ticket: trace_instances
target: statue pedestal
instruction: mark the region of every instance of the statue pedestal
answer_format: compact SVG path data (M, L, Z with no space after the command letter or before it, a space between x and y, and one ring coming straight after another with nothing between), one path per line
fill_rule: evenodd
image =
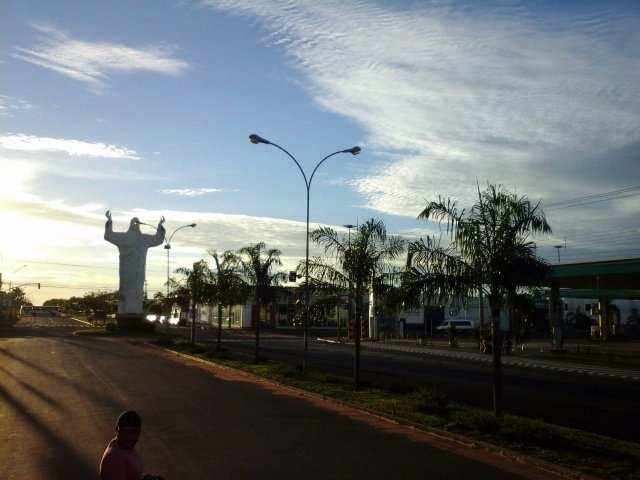
M130 314L116 314L116 324L119 330L141 330L145 328L147 323L144 314L128 313Z

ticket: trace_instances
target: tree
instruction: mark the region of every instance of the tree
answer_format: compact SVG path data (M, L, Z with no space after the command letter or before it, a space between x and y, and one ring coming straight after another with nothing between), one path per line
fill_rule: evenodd
M402 288L401 282L403 276L404 270L396 266L392 266L388 270L376 276L373 286L375 292L376 304L376 314L389 315L393 315L402 310L406 302L405 293Z
M68 299L56 298L52 298L54 299L49 299L43 302L43 306L58 306L60 310L60 312L67 313L69 310L69 301Z
M280 259L281 250L275 249L268 249L263 241L258 243L241 248L237 253L238 265L246 283L252 287L254 299L258 307L258 313L256 321L255 336L255 363L259 363L259 343L261 314L264 309L271 305L277 293L277 288L287 277L287 273L283 271L274 271L275 267L283 265Z
M446 231L451 241L447 247L441 246L440 241L433 238L421 239L410 244L407 261L406 286L413 292L422 291L429 298L438 298L441 305L450 300L464 302L478 293L488 298L491 314L493 352L494 398L494 415L502 415L502 393L500 313L504 307L516 305L520 299L519 295L545 283L550 273L550 265L536 254L535 243L529 238L536 233L550 234L551 229L539 204L534 205L525 197L519 197L500 186L489 186L483 191L478 190L478 199L470 211L458 209L456 202L440 198L437 202L430 202L419 215L418 219L446 222Z
M30 302L26 295L26 292L20 287L14 287L4 291L0 291L0 323L15 323L18 319L18 312L20 311L20 307L24 305L30 305Z
M218 328L217 343L217 348L220 349L221 345L222 318L223 308L225 305L230 309L233 304L244 303L248 294L245 284L237 271L238 257L234 252L227 250L220 256L213 248L207 251L213 259L215 267L212 271L213 300L217 307Z
M59 305L69 311L81 311L87 314L92 311L94 312L100 312L100 315L106 315L114 311L115 305L117 305L118 291L106 291L99 290L86 293L81 297L72 296L69 300L60 302L53 300L52 303L45 302L45 304L52 305Z
M147 308L149 313L157 315L158 319L162 314L166 312L166 295L159 291L154 294L152 301L148 303ZM168 316L166 320L168 322Z
M192 346L195 342L196 334L196 306L204 303L211 298L212 275L207 262L204 259L193 263L192 269L181 267L175 271L181 274L185 277L184 283L186 288L189 292L192 304L192 327L191 340Z
M404 252L405 241L400 237L387 235L386 228L383 221L371 218L357 228L355 233L349 240L345 235L339 236L336 231L328 227L321 227L310 233L311 239L318 244L324 246L325 253L331 256L333 260L314 259L310 266L310 272L317 281L346 287L354 293L355 305L354 326L353 331L355 347L354 358L354 388L359 390L360 380L360 341L362 332L363 298L373 279L388 268L389 264Z

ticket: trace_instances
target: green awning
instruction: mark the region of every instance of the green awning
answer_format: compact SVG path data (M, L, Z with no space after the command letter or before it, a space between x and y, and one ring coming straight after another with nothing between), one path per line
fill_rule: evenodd
M578 298L596 298L600 297L637 299L640 288L640 259L625 259L612 261L571 264L560 264L552 266L551 281L552 285L568 292L577 291L569 295Z
M600 298L619 299L640 299L640 290L609 289L560 289L559 294L560 298L583 298L596 299Z
M635 274L640 276L640 261L625 263L606 263L578 264L556 265L552 267L552 274L553 278L583 277L588 276L595 277L613 275L631 275Z

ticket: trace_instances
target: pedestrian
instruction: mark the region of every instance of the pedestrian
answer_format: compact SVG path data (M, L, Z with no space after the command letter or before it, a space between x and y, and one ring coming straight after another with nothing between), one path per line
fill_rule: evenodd
M99 469L100 480L163 480L161 476L143 473L143 463L141 458L135 449L135 446L139 438L141 431L141 417L137 412L130 410L126 410L120 414L117 421L116 430L116 436L109 443L103 455Z
M511 354L513 350L513 346L512 342L509 337L505 337L503 349L505 354Z

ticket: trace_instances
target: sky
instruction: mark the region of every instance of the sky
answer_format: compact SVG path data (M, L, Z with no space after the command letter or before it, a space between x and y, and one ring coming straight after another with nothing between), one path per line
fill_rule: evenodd
M442 233L442 225L416 219L428 202L443 196L469 208L487 184L498 185L540 204L554 233L534 238L538 253L553 264L640 257L640 4L636 1L504 1L162 0L5 0L0 15L0 262L4 289L21 284L33 303L118 288L118 249L103 239L106 210L112 213L115 231L126 231L133 216L155 227L162 216L173 248L154 247L147 254L147 292L164 292L167 273L209 256L208 251L235 250L261 241L281 251L284 270L292 270L305 255L306 183L310 177L310 227L330 226L347 235L347 224L357 225L373 217L385 221L388 233L412 239ZM290 157L272 145L249 143L248 136L255 133L282 147L297 160L307 179ZM313 172L326 155L358 145L361 155L335 154ZM152 227L142 226L143 233L155 233Z

